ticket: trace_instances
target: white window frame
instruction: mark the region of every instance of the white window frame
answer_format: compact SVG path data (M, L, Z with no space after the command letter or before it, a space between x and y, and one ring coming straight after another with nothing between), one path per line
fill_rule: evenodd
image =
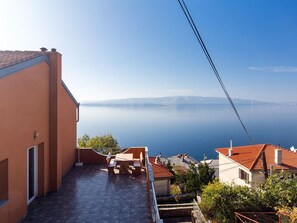
M37 146L34 146L27 148L27 204L29 204L37 197L38 189L38 157L37 153L38 151ZM34 150L34 193L33 197L29 199L29 150L32 149Z
M239 179L240 179L246 182L247 183L251 182L250 181L250 174L246 171L240 168L239 169Z

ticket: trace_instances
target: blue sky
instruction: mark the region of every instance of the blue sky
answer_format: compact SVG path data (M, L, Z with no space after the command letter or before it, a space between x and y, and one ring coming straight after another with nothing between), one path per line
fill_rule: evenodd
M185 95L214 96L225 97L179 5L177 0L90 0L86 1L74 0L46 0L42 1L32 0L21 1L9 0L0 2L0 50L39 50L40 47L55 48L63 55L63 79L78 101L120 98L151 97ZM185 0L195 22L231 97L281 102L297 101L297 2L293 0L264 1L258 0Z

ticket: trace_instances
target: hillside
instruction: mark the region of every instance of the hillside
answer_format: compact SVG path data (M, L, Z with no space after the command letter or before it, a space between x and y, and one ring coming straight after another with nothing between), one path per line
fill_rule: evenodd
M110 100L94 101L86 101L81 103L82 105L87 106L155 106L178 105L220 105L229 104L228 99L221 97L213 97L191 96L175 96L173 97L167 97L145 98L139 98L117 99ZM244 99L233 99L234 103L242 105L261 104L269 104L266 102L259 101Z

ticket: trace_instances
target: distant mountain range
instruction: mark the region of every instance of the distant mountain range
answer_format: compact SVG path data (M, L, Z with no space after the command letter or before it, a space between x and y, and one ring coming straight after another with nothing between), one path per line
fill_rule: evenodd
M213 97L191 96L174 96L172 97L168 97L146 98L139 98L117 99L108 100L94 101L89 101L81 102L81 105L88 106L157 106L180 105L220 105L229 104L228 99L221 97ZM272 104L274 103L253 100L243 99L237 99L237 98L232 101L237 105L249 105Z

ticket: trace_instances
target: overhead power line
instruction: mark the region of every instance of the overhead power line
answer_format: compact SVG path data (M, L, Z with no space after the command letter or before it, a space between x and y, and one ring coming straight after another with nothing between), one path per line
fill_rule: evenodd
M252 145L253 143L252 139L251 137L247 130L230 96L220 76L206 47L203 41L201 36L198 31L198 30L184 1L185 0L178 0L179 3L191 27L203 51L208 61L212 68L214 73L222 88L229 102L244 130L247 135L249 140Z

